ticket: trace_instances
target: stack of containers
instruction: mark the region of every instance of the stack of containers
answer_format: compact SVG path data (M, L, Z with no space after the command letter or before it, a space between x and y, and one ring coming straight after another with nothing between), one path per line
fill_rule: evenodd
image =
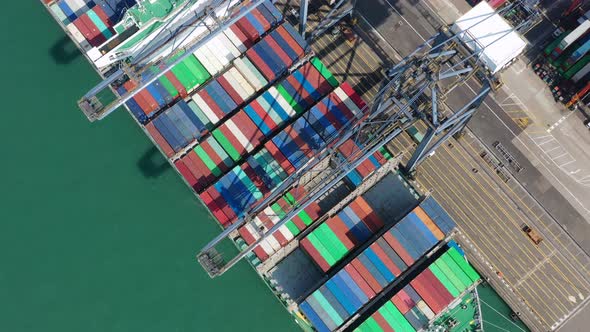
M322 97L322 93L327 93L333 88L312 63L308 63L287 78L285 82L293 80L298 82L302 92L296 92L295 96L287 95L292 105L277 88L272 87L258 98L245 107L244 112L239 112L213 131L211 136L191 150L176 164L187 181L197 192L201 192L210 184L216 183L207 192L205 200L210 202L210 209L224 210L223 202L212 198L219 196L228 204L233 213L228 215L217 213L221 223L226 224L241 214L264 194L280 184L284 178L302 166L302 162L306 160L319 149L325 145L324 141L306 121L302 116L273 137L272 135L279 126L291 121L297 115L291 105L299 107L304 112L305 108L299 104L303 101L312 105ZM262 104L275 119L272 125L272 130L268 128L270 121L254 123L249 116L248 110L253 110ZM245 183L233 181L236 174L224 174L241 163L243 168L248 166L251 175L244 178ZM201 167L193 167L195 172L186 172L194 162L197 158ZM252 189L250 182L255 183L258 191ZM197 104L188 102L189 109ZM235 199L234 195L240 195L241 199ZM202 103L202 109L208 105ZM275 116L280 113L283 117Z
M383 221L378 217L369 204L364 200L362 196L359 196L350 203L335 215L328 219L299 242L301 246L312 258L321 269L326 272L355 248L365 242L375 233L383 227Z
M284 50L275 37L278 36L285 40L294 39L299 46L307 44L290 24L285 24L277 29L277 34L268 36L264 38L245 53L247 57L262 73L268 81L273 81L288 69L293 62L292 53L288 53ZM248 35L252 37L258 37L266 26L247 25L243 25L243 31ZM255 14L251 13L238 22L249 18L254 17L250 22L255 22Z
M313 202L297 215L290 220L276 232L263 240L260 245L255 247L254 252L261 261L265 260L281 248L288 244L291 240L312 223L321 216L319 204ZM302 197L306 194L304 188L295 188L286 194L257 215L254 219L255 228L252 224L247 224L239 229L240 234L247 244L251 244L260 238L258 231L264 233L274 226L289 211L297 204L298 197Z
M302 302L299 307L315 328L320 331L332 331L352 316L372 298L390 284L417 260L430 250L439 241L445 236L439 227L422 211L415 209L376 240L368 247L360 253L348 264ZM347 249L344 241L349 245L354 244L349 236L353 231L349 231L341 238L337 237L335 232L333 237L326 236L326 240L322 243L330 254L338 254ZM325 269L328 264L324 257L315 252L312 256L316 262L320 261L319 265Z
M453 246L423 271L401 290L359 326L355 331L388 331L392 329L396 331L416 331L426 327L431 320L470 287L480 280L478 273L469 265L465 259Z
M214 37L156 81L147 87L135 97L126 104L139 121L144 124L157 114L160 109L164 108L177 98L185 98L213 76L217 75L228 67L264 34L281 21L283 17L269 1L265 1L244 18ZM219 78L197 93L206 95L206 102L212 100L216 102L210 107L215 109L219 106L225 106L222 101L226 100L227 95L219 95L215 92L224 91L230 86L234 87L244 82L244 77L234 77L238 72L234 69L230 69ZM246 34L240 27L246 24L240 24L246 22L248 27L252 27L252 21L264 19L264 25L257 21L255 25L261 27L260 34L253 36ZM128 82L116 89L121 94L135 87ZM214 123L218 122L226 114L221 112L216 114L210 113ZM262 85L257 79L254 85L259 90L266 84L266 80ZM152 67L151 74L159 72L159 67ZM144 99L153 100L158 102L145 104ZM241 98L252 95L241 91ZM261 76L263 75L247 72L253 76ZM243 61L239 59L238 63L242 66ZM219 102L223 105L214 105ZM227 107L222 110L227 111ZM205 108L206 106L198 105Z
M85 14L87 14L92 9L96 15L97 11L101 11L100 19L103 23L107 21L112 22L116 21L121 17L117 13L125 6L130 7L135 5L136 0L52 0L44 0L44 3L48 4L51 10L62 23L66 26Z

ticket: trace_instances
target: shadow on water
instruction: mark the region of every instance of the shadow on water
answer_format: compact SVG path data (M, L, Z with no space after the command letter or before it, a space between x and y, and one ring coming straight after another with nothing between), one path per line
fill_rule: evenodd
M77 58L81 56L81 54L79 50L69 37L65 34L62 38L56 41L50 49L50 54L56 64L60 64L61 65L65 64L69 64Z
M156 178L164 173L169 170L170 166L161 155L161 154L155 146L152 146L141 156L137 163L138 167L142 173L146 178Z

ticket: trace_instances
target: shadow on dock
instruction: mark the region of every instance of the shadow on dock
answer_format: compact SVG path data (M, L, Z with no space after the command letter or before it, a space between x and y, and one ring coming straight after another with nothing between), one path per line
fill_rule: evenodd
M156 178L158 177L170 169L170 165L163 158L161 154L155 146L153 146L145 151L136 164L142 173L146 178Z
M56 41L50 49L50 54L56 64L62 65L71 63L77 58L81 56L81 54L77 47L67 35L64 35L63 37Z

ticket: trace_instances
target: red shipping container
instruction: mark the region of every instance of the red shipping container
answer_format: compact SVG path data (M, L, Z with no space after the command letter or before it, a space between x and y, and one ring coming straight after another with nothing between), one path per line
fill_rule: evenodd
M250 40L236 24L233 24L230 28L230 29L233 33L242 43L247 49L251 48L254 44L255 40Z
M224 118L226 115L221 109L211 96L204 90L205 89L201 90L197 93L209 107L212 111L220 120Z
M253 147L259 146L261 142L264 138L264 134L259 130L252 120L248 117L246 113L242 111L240 111L231 118L234 122L240 129L245 136L245 137L249 139Z
M437 294L437 299L438 297L440 303L445 307L453 301L454 297L450 294L446 288L440 281L432 272L430 269L426 269L418 276L426 283L432 288L434 293Z
M396 265L387 255L379 245L379 244L375 242L370 247L385 265L389 271L393 273L395 277L399 277L402 271Z
M416 304L407 294L402 288L397 294L393 296L392 300L391 300L401 313L404 314L411 310Z
M302 247L317 264L324 272L329 270L330 266L320 254L316 249L309 241L306 237L300 241L300 247Z
M261 13L258 8L254 8L251 12L251 13L258 22L262 25L264 30L266 31L270 30L271 26L270 21L269 23Z
M440 313L444 308L439 302L435 295L433 294L431 289L418 277L410 282L411 285L421 297L428 305L433 311L436 314Z
M248 58L255 66L265 77L268 81L270 81L274 80L276 76L274 72L262 59L253 48L252 48L247 51L246 50L246 55Z
M304 209L311 219L315 221L315 220L319 219L321 211L320 205L315 202L313 202Z
M86 25L83 20L79 17L72 22L76 28L80 31L87 41L89 41L92 39L93 35L89 28Z
M259 103L256 99L250 103L250 105L257 115L260 117L270 130L272 133L278 126L278 124L274 122L274 121L268 113Z
M225 123L218 128L226 139L227 139L237 152L242 156L246 155L247 152L246 147L243 146L236 136L235 137L234 131L229 129L226 123Z
M215 140L214 139L211 135L206 141L200 143L201 147L218 168L224 173L228 171L230 169L229 168L211 146L209 142L209 139Z
M307 92L303 86L294 76L290 75L286 79L292 86L295 90L305 101L308 105L315 105L316 101L314 97L313 97Z
M223 75L217 78L218 82L225 91L237 105L241 105L244 101L240 96L239 94L226 79Z
M174 87L179 93L179 94L182 98L186 98L188 95L186 89L174 74L173 72L169 71L164 74L167 79L171 82Z
M270 191L266 186L264 182L258 175L254 170L248 163L241 164L241 168L248 177L260 191L263 195L267 195Z
M290 175L291 174L295 171L295 169L285 156L281 153L273 142L269 140L264 145L264 146L271 155L272 156L274 160L276 160L286 173Z
M383 237L390 246L407 265L410 266L414 263L414 261L411 256L410 256L406 250L399 242L390 232L385 232L387 233L384 233Z
M100 31L88 16L85 12L84 14L79 17L79 19L83 21L85 25L89 30L91 35L91 39L89 41L90 44L95 47L100 45L106 41L106 39L102 34Z
M199 195L205 204L214 216L220 223L223 227L227 227L230 223L229 219L215 202L213 198L211 197L209 193L205 192Z
M115 34L115 30L113 29L113 25L114 25L102 8L101 6L94 6L92 9L106 26L107 26L108 30L113 34Z
M357 215L367 226L370 230L374 233L382 227L383 227L383 223L381 220L373 210L366 202L362 197L363 196L359 196L349 204L351 208Z
M371 317L373 317L381 329L385 332L395 332L393 329L385 319L379 312L375 312Z
M366 268L358 258L355 258L351 263L367 283L372 288L375 293L380 293L382 289L380 285L377 281L372 275Z
M270 35L264 38L264 40L268 43L272 50L281 60L288 67L292 65L292 62L289 56L285 52Z
M234 212L217 190L212 186L205 191L206 192L211 196L211 197L213 201L221 210L226 215L229 220L230 223L233 223L237 218L237 217Z
M167 142L162 136L155 126L151 122L147 124L146 123L145 127L149 134L160 147L164 153L167 157L172 157L170 156L174 155L174 151Z
M371 288L369 284L365 281L361 275L352 264L347 264L344 268L351 278L359 287L368 298L371 299L376 295L375 291Z
M183 160L187 166L191 171L197 180L198 182L198 188L194 188L199 192L206 188L209 184L213 182L215 178L211 172L202 161L196 154L192 149L188 154L183 157Z
M260 36L258 32L245 16L235 23L247 38L253 43L254 43L258 40Z
M366 103L362 99L347 82L343 82L340 86L340 87L350 98L357 106L359 109L363 110L366 105Z
M285 132L307 157L309 157L314 153L313 149L310 148L304 140L292 127L293 126L287 126L283 131Z
M142 94L137 93L133 98L140 107L142 110L146 115L150 113L151 113L151 106L150 106L148 101L146 101ZM128 81L123 84L124 88L128 91L134 90L136 86L133 82L129 81Z
M328 219L326 222L325 222L338 238L347 249L350 250L358 244L358 240L354 238L349 229L339 217L336 215Z
M304 50L303 49L293 38L283 26L281 24L276 30L279 34L298 55L300 57L304 54Z
M182 161L183 160L178 160L174 162L174 164L178 170L182 175L184 179L188 182L191 187L195 185L197 182L196 178L194 177L190 171Z
M361 154L360 149L353 141L349 139L342 144L338 149L346 158L351 158L354 154L358 158ZM364 160L360 165L355 168L363 178L367 177L369 174L375 170L375 168L369 160Z

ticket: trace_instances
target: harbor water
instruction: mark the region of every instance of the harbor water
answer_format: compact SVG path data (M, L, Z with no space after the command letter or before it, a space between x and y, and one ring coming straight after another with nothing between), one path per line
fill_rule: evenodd
M3 102L0 129L2 160L0 167L0 259L0 329L9 331L299 331L291 318L251 268L244 261L222 277L211 280L193 258L197 250L221 230L126 112L120 111L101 122L91 124L77 108L76 100L98 81L98 77L39 1L13 1L5 4L1 35L3 74L0 89Z

